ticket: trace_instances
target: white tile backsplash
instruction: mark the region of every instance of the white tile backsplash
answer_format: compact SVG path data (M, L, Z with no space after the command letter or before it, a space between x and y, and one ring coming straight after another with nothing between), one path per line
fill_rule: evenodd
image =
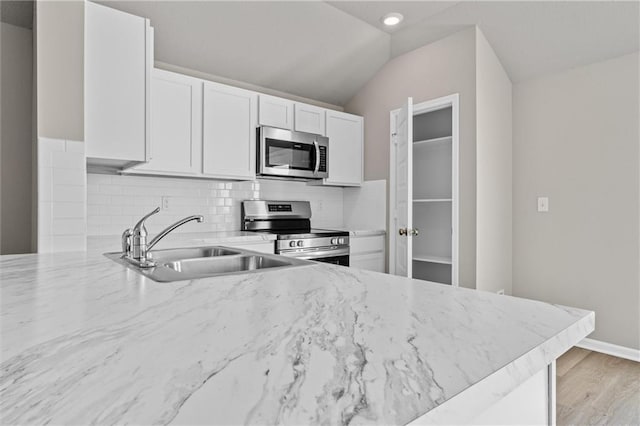
M364 181L361 187L353 188L345 188L344 193L344 226L349 229L356 230L382 230L387 228L387 220L386 209L387 207L386 180L377 180L375 181Z
M38 253L57 251L84 251L86 247L86 164L84 152L84 143L75 141L68 141L45 138L39 138L38 143Z
M309 186L302 182L268 180L237 182L229 182L198 179L145 176L87 174L87 236L118 235L127 227L132 227L138 219L156 207L163 206L163 198L167 199L169 207L148 220L147 225L150 234L154 234L183 217L194 214L202 214L205 218L205 223L188 223L173 232L204 232L234 230L240 230L240 215L241 201L249 199L306 200L311 202L313 215L312 227L341 227L343 223L343 188Z

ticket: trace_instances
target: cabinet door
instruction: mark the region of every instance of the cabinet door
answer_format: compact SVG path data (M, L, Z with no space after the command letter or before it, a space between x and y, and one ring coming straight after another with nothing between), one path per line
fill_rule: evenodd
M354 255L350 256L350 267L367 270L378 272L385 272L385 264L384 253L369 253L371 254L358 255Z
M152 35L148 20L107 7L89 2L85 2L85 97L85 133L87 156L100 159L119 160L126 162L142 162L147 161L148 130L147 125L147 86L149 78L152 49Z
M363 178L363 118L355 115L334 111L327 110L326 115L326 135L329 139L329 176L324 183L348 186L356 186L361 185Z
M296 131L312 133L325 136L325 114L326 110L322 108L310 105L296 103L295 106L294 127Z
M408 231L413 228L413 184L412 180L413 154L413 99L408 97L406 102L399 111L396 120L395 131L393 135L393 145L395 164L395 176L392 176L391 182L395 187L395 199L391 198L391 206L395 206L395 210L392 214L393 221L389 231L395 235L392 243L390 261L392 265L390 269L393 274L412 278L412 257L413 247L411 235Z
M293 130L294 102L286 99L261 94L259 97L259 124L261 125L275 127L289 130Z
M204 82L203 109L203 174L214 177L245 180L251 180L255 178L255 150L257 103L257 93L211 82Z
M200 172L202 144L202 81L191 77L161 70L154 70L152 75L151 94L151 134L150 157L149 162L136 168L137 170L173 174L195 174Z

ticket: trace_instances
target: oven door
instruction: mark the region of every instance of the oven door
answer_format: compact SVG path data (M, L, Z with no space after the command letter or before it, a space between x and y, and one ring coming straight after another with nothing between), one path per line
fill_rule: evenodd
M258 157L259 161L258 170L259 175L309 178L321 178L328 177L327 169L328 139L322 136L267 127L261 127L258 131Z
M329 263L344 266L349 266L349 247L334 248L321 247L317 248L284 250L277 251L276 254L289 257L294 257L299 259L310 260L326 263Z

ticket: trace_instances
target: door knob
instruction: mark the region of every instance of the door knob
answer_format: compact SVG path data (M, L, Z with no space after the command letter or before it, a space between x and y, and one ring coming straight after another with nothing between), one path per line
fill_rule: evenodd
M400 228L399 231L399 235L404 236L408 235L407 234L407 228Z
M410 230L409 233L410 236L418 236L419 234L419 229L415 228L414 228Z

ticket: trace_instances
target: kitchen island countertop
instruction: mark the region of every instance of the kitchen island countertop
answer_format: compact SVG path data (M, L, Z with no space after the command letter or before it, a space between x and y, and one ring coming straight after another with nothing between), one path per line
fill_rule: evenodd
M0 256L1 335L0 416L4 424L167 424L242 424L247 423L270 424L406 424L465 393L487 405L500 395L481 390L484 378L499 377L504 394L541 369L593 330L593 312L326 264L312 264L283 270L158 284L96 253Z

